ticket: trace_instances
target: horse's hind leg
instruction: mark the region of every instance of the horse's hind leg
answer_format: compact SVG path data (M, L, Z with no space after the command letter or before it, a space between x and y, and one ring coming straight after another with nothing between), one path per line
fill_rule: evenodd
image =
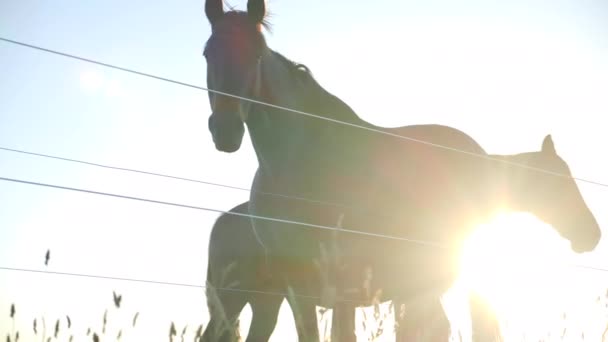
M355 315L356 305L349 302L339 302L334 305L332 319L331 340L339 342L356 342L355 325Z
M275 327L282 302L284 298L283 296L267 294L258 294L250 303L252 311L252 320L246 342L261 342L269 340Z
M450 339L451 331L451 324L439 299L436 299L427 309L426 314L427 320L423 330L423 334L425 341L434 342L446 342Z
M405 306L402 311L402 303L398 301L393 301L395 316L395 320L397 324L396 335L396 342L422 341L427 342L444 342L448 341L451 333L451 326L439 298L429 298L418 302L414 305Z
M472 341L477 342L487 342L502 341L502 338L498 321L496 315L490 307L489 303L478 295L473 293L469 293L469 302L472 327Z
M247 297L240 293L224 291L214 291L208 290L207 297L208 305L211 318L202 337L201 342L231 342L236 341L236 323L243 308L248 302Z

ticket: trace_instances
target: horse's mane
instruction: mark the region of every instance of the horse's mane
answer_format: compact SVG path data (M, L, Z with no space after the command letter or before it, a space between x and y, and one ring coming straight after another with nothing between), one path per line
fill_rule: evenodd
M270 50L280 62L284 64L294 78L306 85L311 94L314 99L313 103L315 104L312 108L314 109L311 114L315 114L346 122L361 124L362 120L357 115L352 108L340 99L323 88L316 80L313 76L311 71L306 65L292 61L280 53L273 50Z
M277 51L271 50L273 54L277 57L279 61L283 63L292 74L296 77L302 77L307 76L311 79L315 80L314 79L310 70L307 66L303 64L297 63L289 59Z

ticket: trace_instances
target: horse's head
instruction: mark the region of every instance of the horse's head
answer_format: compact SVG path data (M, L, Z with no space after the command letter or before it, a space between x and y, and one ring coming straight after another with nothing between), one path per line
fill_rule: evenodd
M205 9L206 15L211 25L212 33L203 52L207 62L207 86L212 90L247 98L256 98L261 86L259 76L261 65L261 57L268 49L261 31L265 15L265 5L264 0L248 0L247 12L235 11L224 12L222 0L206 0ZM239 149L244 135L244 123L247 119L250 102L210 92L209 97L212 113L209 119L209 128L217 149L224 152L233 152Z
M600 240L601 232L598 224L594 216L587 206L566 163L556 152L551 136L549 135L544 139L541 151L519 155L524 163L531 167L547 170L559 175L548 174L533 170L523 169L517 173L520 184L521 200L525 210L530 211L543 221L553 226L562 237L570 241L573 251L580 253L593 250Z

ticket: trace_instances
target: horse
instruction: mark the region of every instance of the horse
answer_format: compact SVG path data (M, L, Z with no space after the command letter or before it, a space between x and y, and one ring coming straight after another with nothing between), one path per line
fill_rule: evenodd
M272 277L264 261L264 249L255 237L250 219L242 214L249 214L247 201L220 215L213 225L210 236L208 252L207 283L207 303L210 316L210 320L203 334L201 342L222 341L232 341L236 339L237 321L242 310L248 302L252 311L252 318L246 342L268 341L275 327L282 301L289 298L285 284ZM408 332L414 332L414 326L419 326L422 321L434 320L436 330L444 333L449 330L449 322L442 312L429 313L428 308L416 309L423 314L416 316L408 312L408 320L399 320L399 327L409 326ZM314 304L321 306L325 303L319 297ZM334 341L341 337L332 329ZM379 286L370 283L372 290ZM419 316L419 321L413 318ZM386 293L382 298L387 299ZM354 303L350 310L354 310Z
M551 136L545 137L541 150L506 156L491 156L474 139L458 129L440 125L417 125L389 128L377 127L359 118L349 106L320 86L305 67L291 61L268 47L261 29L267 24L264 0L248 0L247 11L224 11L222 0L206 0L205 9L212 31L205 47L209 101L212 110L208 127L217 150L230 153L240 149L246 124L259 164L253 183L249 208L256 237L263 245L267 261L275 275L295 286L294 291L302 296L319 294L321 280L313 262L321 256L321 246L332 239L332 232L303 225L261 219L267 217L322 226L332 226L343 215L345 228L339 234L339 247L351 271L369 264L379 279L395 279L395 270L403 270L404 278L401 284L410 290L432 288L434 292L450 288L455 277L454 261L464 238L470 234L476 223L490 218L499 210L528 212L550 225L564 238L570 241L572 250L581 253L594 249L601 236L600 228L571 177L568 164L556 153ZM299 335L300 340L317 340L316 317L312 303L296 300L302 314L299 331L309 331L309 337ZM266 193L279 193L287 196L311 198L324 202L341 203L342 207L271 197ZM445 247L439 250L416 242L427 241ZM550 173L540 173L537 169L548 169ZM477 317L472 317L475 328Z
M208 252L207 285L207 304L211 319L205 330L201 341L231 341L235 339L236 322L244 306L249 303L252 310L252 320L246 342L267 341L270 337L276 323L282 301L288 299L286 286L272 277L264 262L264 250L255 237L249 217L240 214L248 214L248 201L238 205L220 216L213 225L210 236ZM432 317L438 324L443 324L443 329L437 330L445 332L449 322L445 316L437 313ZM400 325L420 325L419 321L413 320L414 315L408 314L408 321L401 320ZM326 304L318 297L316 305ZM428 319L428 308L423 318ZM387 299L385 294L382 298Z
M210 236L208 252L207 285L206 292L210 321L203 334L200 342L216 342L236 340L235 330L239 315L247 303L251 305L252 319L246 342L267 341L273 332L284 296L275 293L281 293L285 287L275 278L269 276L269 272L265 266L263 249L255 237L249 218L237 214L249 214L248 201L231 209L228 214L222 214L214 223Z

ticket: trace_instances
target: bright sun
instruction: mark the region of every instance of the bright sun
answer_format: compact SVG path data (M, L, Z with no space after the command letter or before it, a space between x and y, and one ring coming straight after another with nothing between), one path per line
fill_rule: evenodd
M564 284L563 278L568 269L565 265L569 256L569 243L563 239L549 226L526 214L501 214L490 223L480 226L466 241L461 261L461 282L469 289L477 292L487 299L497 312L507 314L513 310L521 311L521 305L537 304L545 309L550 309L550 303L543 301L549 289L557 290L555 283Z
M571 251L569 242L559 236L553 228L526 214L501 214L490 222L479 227L466 241L461 258L461 276L454 289L464 295L468 291L475 291L487 300L497 315L501 326L501 331L506 341L522 339L523 333L529 340L563 340L565 334L578 340L583 335L592 340L601 340L606 326L605 309L608 305L608 295L605 288L607 277L604 273L593 272L574 266L578 257Z

